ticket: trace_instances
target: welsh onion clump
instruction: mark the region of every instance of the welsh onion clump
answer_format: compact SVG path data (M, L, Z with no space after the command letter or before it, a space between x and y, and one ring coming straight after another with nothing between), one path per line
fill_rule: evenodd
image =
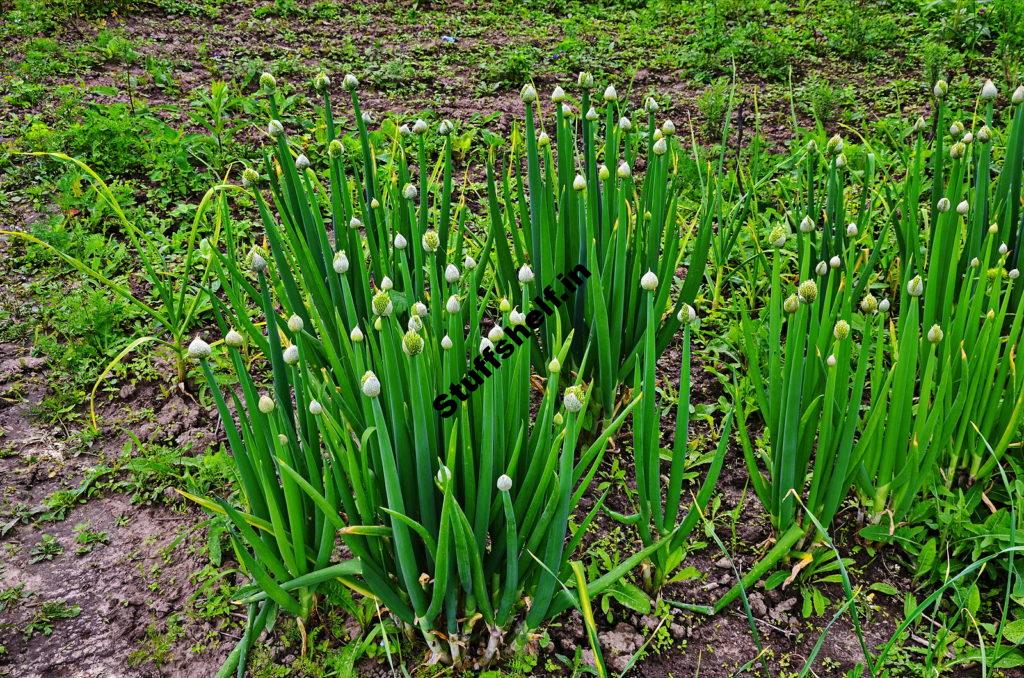
M650 97L632 119L628 104L610 84L599 98L594 95L594 78L588 73L579 74L579 100L574 100L559 86L552 93L554 137L542 128L540 98L532 85L525 85L520 96L525 105L524 141L515 141L501 183L504 212L496 213L494 170L488 171L493 220L502 220L511 240L495 239L498 286L508 294L516 289L516 268L528 264L540 291L582 263L593 274L556 318L547 321L536 356L542 356L560 327L573 326L580 331L570 355L573 367L582 367L586 345L592 346L590 369L603 412L612 415L621 384L632 376L649 320L637 280L649 270L666 282L654 298L657 349L662 352L680 326L677 315L684 305L692 302L704 275L719 195L711 190L694 223L685 223L677 208L680 186L676 176L681 153L672 120L658 121L658 104ZM687 274L673 286L678 266L687 264ZM516 168L525 161L525 179ZM642 178L635 168L646 165Z
M271 122L263 171L244 172L264 227L268 249L242 254L230 223L225 226L226 251L211 253L220 288L213 301L224 338L219 354L233 366L241 391L221 394L209 344L197 339L190 352L200 361L221 416L237 466L241 505L221 499L194 498L231 519L236 549L254 581L243 598L251 606L246 636L233 659L244 665L246 647L278 609L301 620L312 614L321 584L333 578L376 600L428 646L430 662L485 666L494 660L508 634L523 634L576 603L574 572L568 560L604 502L599 500L570 535L569 516L593 479L610 438L642 397L637 395L598 434L583 433L591 388L561 370L569 358L574 333L546 335L553 352L540 381L531 380L531 351L516 349L531 313L531 275L521 275L521 309L495 301L495 291L477 298L490 258L485 244L481 264L463 273L447 260L462 245L439 235L457 218L452 212L449 144L441 186L427 180L424 143L414 143L421 180L414 184L406 158L409 135L371 138L352 75L345 78L355 114L361 159L350 162L333 121L326 75L314 83L323 95L329 180L322 184L308 157L293 149L283 122ZM470 397L458 403L455 417L443 417L431 400L450 383L462 383ZM654 543L587 587L590 597L601 592L661 545ZM341 560L335 550L337 536L345 547ZM426 134L425 124L415 123L413 134ZM450 122L437 131L450 135ZM436 214L427 208L435 195Z
M788 229L779 227L771 233L771 295L760 325L744 313L743 346L750 372L745 384L764 420L769 450L760 458L750 437L741 389L737 399L744 451L756 491L780 535L776 546L744 581L748 584L805 538L814 519L827 526L854 484L875 522L884 519L892 528L930 484L978 483L990 476L1003 454L1019 444L1024 405L1024 377L1014 364L1023 340L1019 290L1019 255L1006 242L1019 242L1024 88L1015 92L1000 167L993 165L993 85L983 88L984 113L974 134L957 122L950 125L951 144L946 148L944 86L936 86L935 139L931 151L926 146L927 122L919 121L912 130L913 147L903 156L904 165L875 188L875 157L866 153L860 173L860 209L850 218L844 141L835 136L826 147L824 172L819 172L816 147L811 143L801 161L807 203L797 229L795 270L789 269ZM760 344L761 328L768 330L767 351ZM720 601L719 607L739 594L735 588ZM802 518L797 512L797 496L806 509Z

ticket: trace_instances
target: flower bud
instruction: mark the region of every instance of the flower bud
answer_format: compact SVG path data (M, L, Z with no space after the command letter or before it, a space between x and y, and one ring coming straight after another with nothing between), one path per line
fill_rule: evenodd
M653 97L649 96L645 100L644 105L644 109L649 113L655 113L659 111L659 106L656 100Z
M950 148L949 154L952 159L960 159L965 155L966 151L966 145L962 142L958 142L953 144Z
M811 303L816 299L818 290L816 284L813 280L805 280L798 285L797 293L803 303Z
M294 343L284 349L283 354L283 359L285 363L292 365L297 363L299 359L299 352L298 348Z
M561 412L556 412L552 418L552 422L554 426L559 427L563 425L564 419Z
M848 236L853 237L857 236L859 231L858 230L858 226L854 223L850 223L847 227L846 232Z
M259 82L260 87L263 91L272 92L276 89L276 80L273 75L268 72L264 72L260 75Z
M840 319L834 326L834 337L838 340L844 340L849 336L850 328L849 323L845 320Z
M832 269L838 269L841 265L841 261L840 256L836 255L831 257L829 261L829 267Z
M785 245L787 238L787 232L785 228L781 226L777 226L770 231L769 241L772 246L776 248L781 248Z
M521 100L525 103L528 104L535 102L538 98L536 90L532 84L527 83L522 89L520 95Z
M364 395L370 398L375 398L379 396L381 389L381 385L379 380L375 374L371 371L367 371L361 379L361 389Z
M964 134L965 130L964 125L959 121L954 121L951 125L949 129L949 134L954 140L958 140L962 138Z
M618 178L623 179L627 178L631 176L631 169L627 162L623 161L619 165L617 169L617 174Z
M579 86L584 89L589 89L593 88L594 84L594 79L592 75L588 72L580 72L577 81Z
M1019 270L1016 268L1009 270L1007 275L1010 280L1014 280L1018 279L1019 275Z
M563 398L563 404L567 412L572 413L577 413L581 411L583 407L583 399L584 395L581 387L577 386L570 386L565 391Z
M290 331L294 333L297 333L302 331L304 327L304 322L302 318L296 314L292 314L288 320L287 325Z
M556 86L551 95L551 101L554 103L559 104L565 100L566 96L565 92L560 86Z
M410 356L415 356L422 352L424 344L423 338L416 331L407 331L403 337L402 344L403 351Z
M573 187L575 191L579 192L585 190L587 186L585 178L581 175L577 174L573 181Z
M512 326L524 325L526 321L526 317L525 314L517 309L513 309L509 314L509 324Z
M259 273L267 271L268 266L267 262L259 252L257 248L254 248L251 254L250 267L253 272Z
M656 275L650 270L641 277L640 286L647 291L654 291L657 287L658 283L658 279Z
M531 268L528 264L523 264L518 271L518 280L523 285L531 283L534 279L534 274Z
M920 132L926 131L927 126L927 122L923 116L919 116L917 120L914 125L914 130Z
M345 274L349 269L349 261L345 251L341 250L336 253L333 260L333 270L339 274Z
M991 139L991 130L987 125L983 125L977 132L977 138L979 142L983 143L988 143Z
M800 232L805 233L809 233L815 230L815 224L809 215L803 218L800 223L799 228Z
M276 138L284 133L284 129L283 125L280 121L276 120L271 120L268 125L267 129L268 133L272 138Z
M688 304L684 304L678 313L677 316L678 321L682 323L691 324L697 320L697 314L694 308Z
M329 76L325 72L321 72L313 79L313 86L315 91L320 92L325 92L331 83Z
M1008 253L1008 247L1006 243L1001 243L998 249L998 251L1000 255L1004 255Z
M357 324L350 332L350 340L355 343L361 343L364 339L363 333Z
M1020 105L1024 100L1024 84L1016 88L1011 98L1012 103L1015 105Z
M603 164L600 164L598 170L598 176L599 180L604 181L608 180L610 176L610 172L607 166Z
M618 125L619 129L623 132L629 132L632 128L632 123L628 117L623 116L619 118Z
M343 155L344 149L342 142L338 139L334 139L329 143L328 148L328 154L330 158L339 158Z
M585 116L586 120L593 122L599 120L599 115L593 105L587 112Z
M604 100L608 102L617 101L618 97L617 92L613 84L609 84L605 90L603 96Z
M815 267L815 272L819 277L827 274L828 270L828 265L824 260L819 261Z
M393 242L396 249L400 250L404 250L407 246L407 240L401 233L397 233L395 237Z
M407 325L407 331L418 332L423 329L423 323L419 316L412 314L409 318Z
M944 213L948 212L951 207L951 202L946 198L944 197L939 199L937 203L937 208L939 212Z
M211 355L211 346L197 335L189 345L187 351L189 357L195 360L201 360L207 358Z
M939 324L934 324L929 330L927 334L927 338L930 343L935 344L939 343L943 338L944 334Z
M499 310L502 314L506 314L512 311L512 307L511 302L506 298L503 297L499 302L498 306Z
M445 279L447 283L452 284L456 283L460 278L461 275L459 269L453 264L449 263L445 270Z
M920 297L923 293L923 281L920 275L915 275L907 284L907 291L910 296L915 297Z
M315 416L317 416L323 413L323 406L315 399L310 401L309 408L309 412Z
M227 346L235 348L241 347L244 343L244 337L232 327L224 337L224 342Z
M412 132L417 135L421 135L428 131L428 126L426 122L421 119L416 119L412 126Z
M436 252L440 245L440 240L437 231L433 229L428 229L421 238L421 244L424 250L429 253Z
M794 313L798 310L800 305L800 299L796 294L792 294L784 300L783 309L788 313Z
M446 119L441 121L438 126L438 133L443 136L447 136L451 135L454 131L454 126L451 121Z
M418 191L415 185L409 183L404 187L403 191L403 195L405 199L410 200L415 200L418 195Z
M860 308L863 313L868 314L874 313L878 308L878 304L874 296L869 293L860 301Z
M477 264L476 260L471 256L467 255L464 259L464 267L468 270L472 270L476 268Z
M402 124L398 129L399 134L402 136L410 136L412 133L412 131L408 124Z
M258 408L261 413L266 414L273 412L276 406L274 400L265 394L260 396L258 403Z
M372 198L370 202L370 205L371 209L375 210L379 208L380 207L380 203L378 199L376 198Z
M539 148L544 148L550 144L550 137L545 131L541 131L538 137L537 142Z
M422 318L428 316L428 307L422 302L416 302L411 306L411 311L412 315Z
M660 156L665 154L668 149L667 144L665 138L661 138L653 144L653 151L656 155Z
M461 310L461 306L458 297L455 295L451 295L446 303L446 309L447 313L453 315L459 313Z
M970 268L976 268L980 265L980 261L978 257L973 257L969 263Z
M354 215L350 220L349 224L350 228L355 229L362 228L363 224L359 218Z
M962 140L965 144L969 144L973 142L974 136L971 132L968 132L963 136Z
M390 277L385 275L382 279L380 283L380 289L385 292L391 291L394 287L393 282Z
M381 290L372 297L371 303L374 313L378 316L390 316L393 311L393 304L387 291Z
M993 100L997 95L997 89L992 80L988 78L983 85L980 96L985 100Z
M564 116L569 117L573 116L573 111L570 105L564 102L561 106L561 111Z
M967 200L962 200L957 206L956 210L959 215L964 216L968 215L969 209L969 204Z
M491 342L496 344L499 341L504 338L505 334L502 327L498 325L494 325L488 332L487 337Z
M246 168L242 174L242 184L246 187L257 185L260 180L260 176L258 172L251 168Z
M556 358L552 358L549 362L547 367L549 372L553 374L557 374L561 371L561 366L560 361Z
M438 483L443 487L451 480L452 476L451 470L446 466L442 464L439 469L435 476Z
M344 88L350 92L355 90L359 85L359 81L353 74L349 73L344 76L343 84Z
M884 299L879 303L878 308L879 312L883 313L887 313L889 310L891 305L889 299Z
M946 96L948 89L948 85L945 80L939 78L936 82L933 88L933 94L936 98L941 100Z
M831 155L837 155L843 152L844 146L844 142L842 138L839 134L835 134L828 140L826 148L826 154Z
M364 125L369 126L374 123L374 119L369 111L363 111L361 117L362 121Z
M512 480L507 474L502 474L498 479L496 485L497 489L501 492L507 492L511 490L512 484Z
M482 354L490 350L493 350L494 346L492 342L486 337L482 337L479 348L478 353Z
M453 346L453 342L450 336L446 334L442 339L440 343L441 347L445 350L450 350Z
M847 164L847 157L844 153L840 153L835 160L835 164L837 168L844 168Z

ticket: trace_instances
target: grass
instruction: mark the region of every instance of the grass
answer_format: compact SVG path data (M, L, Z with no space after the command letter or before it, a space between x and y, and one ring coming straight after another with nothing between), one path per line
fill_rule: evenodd
M275 606L300 620L291 630L304 667L349 666L366 655L401 664L414 655L393 620L414 625L439 660L494 659L495 631L524 665L578 667L580 659L522 659L546 618L578 602L597 658L603 625L661 604L657 596L700 550L697 512L715 514L739 443L753 492L770 515L778 541L735 573L740 598L759 581L798 588L808 614L834 633L839 620L866 621L862 571L849 561L865 549L916 572L918 590L907 599L905 630L866 652L879 671L918 656L904 631L930 635L941 649L921 656L928 669L1008 666L1020 637L1008 597L1016 590L1019 351L1019 296L1009 272L1019 265L1020 110L1006 103L1021 73L1014 2L849 7L821 0L786 13L770 2L497 4L459 10L358 6L342 13L327 3L156 3L174 33L202 16L207 29L176 55L149 39L147 24L97 25L115 6L15 3L4 30L14 62L0 85L5 110L1 190L14 225L33 210L43 215L8 244L38 303L3 332L48 356L55 390L35 411L39 418L75 426L87 399L111 400L125 380L161 381L221 410L233 455L184 458L176 447L143 444L94 487L157 503L178 483L218 514L210 558L255 577L240 593L250 620L233 662L278 671L256 637ZM455 358L483 343L492 324L509 328L558 269L583 261L593 270L578 303L560 309L530 348L446 419L435 414L423 385L456 383L464 377ZM630 528L604 569L573 565L606 515ZM41 513L23 506L24 520L61 520L97 493L89 483L51 493ZM348 645L333 631L316 641L321 604L360 620L362 637ZM240 57L223 37L258 22L272 47ZM166 658L178 635L155 629L137 659ZM858 507L865 511L857 547L833 527ZM197 331L211 341L211 359L197 367L183 358ZM363 79L361 109L347 110L341 72ZM83 558L105 541L104 533L83 527L74 538ZM691 356L726 393L712 408ZM545 101L556 83L566 88L574 118ZM976 99L981 75L1000 82L996 103ZM731 550L758 551L736 539L738 511L724 522ZM541 94L521 120L520 87L527 81ZM18 156L21 151L64 152L85 164ZM331 551L336 527L355 559L339 562ZM605 450L601 434L621 426L626 447ZM217 588L202 615L222 615L226 604ZM28 558L60 558L55 546L39 543ZM593 73L596 88L572 88L578 70ZM105 422L94 413L89 440L103 440ZM262 143L271 118L288 132ZM250 271L253 250L267 262L267 275ZM657 280L650 294L639 283L648 268ZM915 274L923 278L920 298L906 288ZM322 69L336 80L309 89ZM940 99L928 98L939 80L949 83Z

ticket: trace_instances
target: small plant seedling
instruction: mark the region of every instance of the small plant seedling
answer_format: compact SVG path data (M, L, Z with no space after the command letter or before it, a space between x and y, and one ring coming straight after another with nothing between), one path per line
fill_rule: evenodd
M92 530L87 523L80 523L75 526L75 542L79 545L75 552L79 556L90 553L97 546L109 543L109 534L104 531Z
M35 564L44 561L50 561L64 552L64 548L55 536L48 534L43 534L39 542L34 546L30 552L29 564Z

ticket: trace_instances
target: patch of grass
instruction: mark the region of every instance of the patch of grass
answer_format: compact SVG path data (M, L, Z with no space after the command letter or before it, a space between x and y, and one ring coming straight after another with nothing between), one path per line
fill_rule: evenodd
M79 616L81 612L81 606L73 605L63 601L45 601L38 609L23 628L23 635L27 640L37 633L47 637L52 634L56 622L74 618Z

